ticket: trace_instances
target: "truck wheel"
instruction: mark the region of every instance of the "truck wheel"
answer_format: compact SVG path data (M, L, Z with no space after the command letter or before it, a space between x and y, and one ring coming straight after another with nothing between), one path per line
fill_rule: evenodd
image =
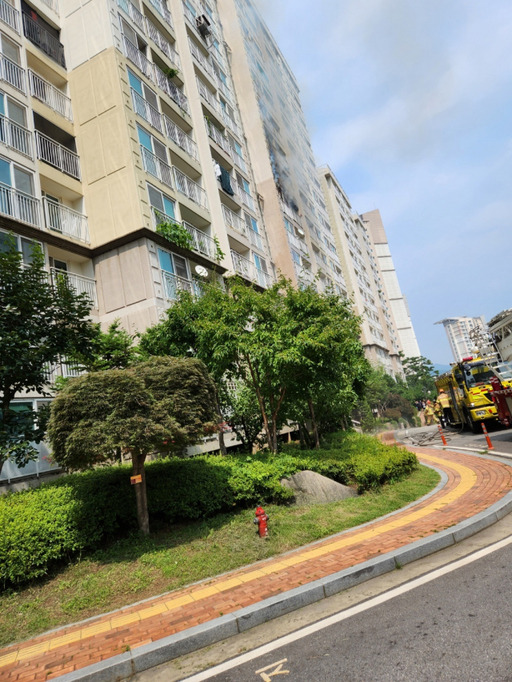
M472 419L469 411L468 410L464 410L464 417L466 425L472 432L472 433L476 434L480 432L479 425L479 424Z

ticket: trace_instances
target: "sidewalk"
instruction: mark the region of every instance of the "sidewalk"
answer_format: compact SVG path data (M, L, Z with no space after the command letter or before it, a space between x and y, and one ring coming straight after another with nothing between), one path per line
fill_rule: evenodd
M512 509L512 467L494 459L429 448L415 448L418 459L442 472L442 482L430 495L393 514L272 559L127 607L115 612L62 628L0 650L0 678L4 682L18 682L46 680L62 677L63 682L74 680L111 680L123 678L243 631L300 607L329 596L358 583L455 543L502 518Z

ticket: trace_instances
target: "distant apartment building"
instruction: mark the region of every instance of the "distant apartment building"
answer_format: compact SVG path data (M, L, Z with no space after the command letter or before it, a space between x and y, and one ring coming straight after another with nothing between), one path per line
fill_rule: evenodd
M484 334L487 335L487 326L483 317L453 317L445 318L435 324L442 324L446 333L452 354L455 362L458 362L464 358L472 355L475 351L475 341L471 334L474 330L481 329Z
M488 329L496 349L499 353L501 358L504 362L512 362L512 307L499 313L492 318L488 325Z
M373 365L381 365L389 375L396 377L402 376L403 372L399 354L401 350L399 334L394 320L390 302L387 296L377 254L366 223L360 216L354 213L349 200L343 189L330 168L324 167L319 169L319 173L337 249L339 254L349 296L354 303L355 309L362 319L362 328L361 339L367 357Z
M373 244L382 276L383 288L390 305L392 314L396 327L401 348L405 357L420 357L420 351L410 314L406 298L401 290L382 219L378 209L361 214L361 218L368 231Z

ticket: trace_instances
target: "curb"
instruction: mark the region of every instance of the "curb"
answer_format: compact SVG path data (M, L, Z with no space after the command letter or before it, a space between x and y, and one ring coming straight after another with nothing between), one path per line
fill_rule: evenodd
M494 524L512 511L512 491L487 509L474 516L450 528L373 559L280 594L211 621L194 627L92 665L58 677L63 682L111 682L118 680L128 679L133 675L243 632L263 623L333 595L455 544Z

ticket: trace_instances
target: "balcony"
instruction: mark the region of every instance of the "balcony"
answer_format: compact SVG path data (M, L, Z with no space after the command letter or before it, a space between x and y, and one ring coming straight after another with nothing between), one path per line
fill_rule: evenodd
M90 300L93 308L97 308L96 283L94 279L89 278L73 273L55 268L50 268L50 275L51 281L54 285L61 278L65 279L70 289L72 289L78 294L86 294Z
M146 19L136 6L129 0L117 0L118 6L131 18L135 25L141 28L145 32Z
M147 24L149 35L154 44L158 46L163 53L167 56L169 60L179 68L181 68L181 64L179 56L177 52L171 44L155 26L151 21L147 20Z
M234 230L248 238L248 232L247 227L244 221L236 214L223 204L222 205L222 209L226 226Z
M249 228L248 233L249 231L250 242L251 244L260 250L263 250L263 242L260 234L254 230Z
M15 31L16 33L20 34L20 14L18 10L13 7L10 3L5 0L0 0L0 20Z
M146 100L133 89L131 89L132 97L132 102L134 111L153 127L161 133L163 134L163 127L161 113L156 109Z
M153 80L181 109L187 113L189 113L188 99L184 94L169 78L155 63L154 68L154 75Z
M208 209L208 206L206 193L203 188L175 167L173 167L174 178L177 190L189 198L189 199L203 208Z
M247 192L245 190L242 186L237 183L236 185L236 194L241 200L244 206L248 208L253 211L255 210L254 200L251 195Z
M192 157L192 158L197 159L198 157L197 146L194 140L170 119L165 115L163 115L163 119L166 136Z
M66 147L56 142L38 131L35 131L37 154L38 159L60 170L64 173L78 180L81 180L79 158L77 154Z
M26 93L25 74L24 69L4 55L0 53L0 79L8 83L23 93Z
M171 28L173 27L171 14L165 5L161 0L149 0L150 4L165 21Z
M207 86L197 77L196 80L200 96L209 104L213 111L218 112L219 110L219 103L215 96Z
M63 205L50 200L46 197L43 197L43 208L46 228L50 230L58 232L67 237L86 243L90 243L88 227L88 221L86 216Z
M22 13L24 34L26 38L40 49L49 57L65 69L66 67L64 53L64 47L55 36L54 36L40 23L31 18L32 17L24 12Z
M154 66L140 50L123 34L124 52L126 57L147 77L153 80L153 74Z
M209 119L205 118L205 121L208 134L211 139L225 151L227 155L231 157L231 150L228 141L226 137Z
M211 78L215 81L216 79L214 71L211 63L208 57L205 56L193 41L189 37L189 45L191 53L194 59Z
M207 257L211 260L216 261L218 252L217 246L214 239L200 230L199 230L187 222L183 221L183 226L192 238L193 242L191 249L197 253Z
M9 148L15 150L24 155L30 158L33 158L32 140L31 132L27 129L4 116L0 114L0 142Z
M231 250L231 254L234 268L237 273L243 277L265 288L270 287L273 283L273 278L271 275L256 267L252 261L239 254L238 252Z
M200 286L197 282L186 279L170 273L162 271L162 275L164 294L165 298L170 301L176 300L179 291L186 291L193 295L200 296L201 292Z
M142 158L145 171L152 175L169 188L173 189L172 174L172 168L164 161L158 157L145 147L141 145L140 148Z
M0 213L13 218L19 221L34 226L41 227L40 204L39 200L18 190L0 183Z
M29 79L30 94L37 99L68 120L73 121L71 102L70 98L63 93L49 82L31 70L28 71Z
M231 148L231 155L234 160L235 165L244 172L247 173L247 167L245 161L241 155L237 153L235 149Z

